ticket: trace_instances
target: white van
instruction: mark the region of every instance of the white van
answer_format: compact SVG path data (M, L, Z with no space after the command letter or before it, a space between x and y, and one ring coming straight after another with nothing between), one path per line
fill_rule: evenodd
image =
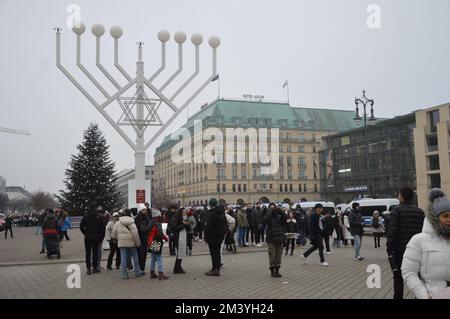
M386 198L382 199L364 199L353 201L349 204L351 210L351 208L353 203L359 203L360 207L361 214L364 221L365 227L370 227L371 219L375 210L377 210L380 214L381 217L384 212L391 212L394 208L400 204L399 200L395 198ZM382 224L384 221L382 218Z
M319 203L323 205L325 211L333 215L334 214L336 213L336 208L334 203L333 202L323 201L319 201L315 202L302 202L294 203L292 206L294 209L298 207L298 204L303 210L307 211L309 209L314 209L315 205Z

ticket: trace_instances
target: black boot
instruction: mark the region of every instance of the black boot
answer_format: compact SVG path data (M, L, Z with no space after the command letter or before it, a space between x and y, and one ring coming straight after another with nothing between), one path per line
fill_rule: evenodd
M275 273L274 277L278 277L276 278L283 277L281 276L283 275L279 274L279 268L281 267L274 267L275 269Z
M292 246L290 255L292 256L293 255L294 247L293 248Z
M275 271L274 267L270 267L271 275L271 277L276 277L275 272Z

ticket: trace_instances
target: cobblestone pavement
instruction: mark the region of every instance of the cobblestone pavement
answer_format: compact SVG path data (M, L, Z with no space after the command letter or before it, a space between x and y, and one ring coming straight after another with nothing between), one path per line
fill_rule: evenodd
M391 272L386 257L384 248L373 249L371 238L364 238L362 252L366 259L361 262L353 260L353 251L351 247L333 250L331 255L325 255L330 267L320 266L318 255L314 253L307 259L307 265L302 265L299 256L303 249L297 247L294 256L283 256L281 271L283 278L270 278L267 253L262 251L242 252L235 254L224 254L225 267L221 277L205 277L204 272L209 270L211 263L209 255L188 256L182 263L187 273L183 275L172 275L174 257L166 257L164 261L166 272L171 276L167 281L150 280L147 273L144 278L136 278L131 274L129 280L121 280L119 271L115 270L111 271L105 270L98 274L89 276L85 274L85 267L83 263L77 263L81 268L81 289L68 289L65 281L69 275L66 271L68 264L50 264L19 266L5 266L0 268L0 299L9 298L158 298L180 299L189 298L199 299L210 298L214 299L227 298L262 298L266 299L303 298L311 299L332 298L362 298L367 299L392 298L393 293ZM378 264L381 269L381 288L368 288L366 283L369 275L367 268L370 264ZM411 293L405 288L407 298L411 298Z

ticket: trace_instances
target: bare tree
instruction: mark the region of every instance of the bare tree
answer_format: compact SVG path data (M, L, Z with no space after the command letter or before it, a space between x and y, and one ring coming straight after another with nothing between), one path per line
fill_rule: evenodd
M30 200L21 198L22 199L15 199L9 200L8 205L8 207L11 212L15 212L24 213L29 212L30 208L31 208L31 204Z
M31 199L31 206L34 210L38 212L43 210L47 208L55 208L57 205L57 203L54 197L54 196L47 192L39 191L37 191L32 194Z

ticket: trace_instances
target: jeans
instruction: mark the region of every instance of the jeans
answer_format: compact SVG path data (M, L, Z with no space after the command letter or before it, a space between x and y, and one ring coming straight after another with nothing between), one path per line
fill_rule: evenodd
M99 256L98 249L99 245L97 241L86 238L85 238L84 242L85 246L85 257L86 265L87 269L91 269L91 267L95 267L94 268L98 267L98 254ZM92 257L92 263L91 260L91 255Z
M245 244L245 236L247 228L248 227L238 227L238 242L239 246L244 246Z
M109 254L108 258L107 267L111 267L112 265L114 255L116 255L116 258L115 263L116 267L119 267L121 263L121 259L120 250L117 245L117 242L115 242L111 240L109 240L110 253Z
M97 260L97 264L94 264L95 267L100 268L102 257L102 243L99 243L98 246L97 251L98 255Z
M323 244L323 240L322 236L318 235L312 241L313 246L306 251L303 255L306 258L313 252L318 249L319 250L319 254L320 260L321 263L325 261L323 251L324 247Z
M325 243L325 247L327 252L330 252L330 244L329 242L330 236L327 234L326 233L323 237Z
M353 235L354 238L355 258L360 256L361 243L361 239L360 235Z
M43 233L42 226L37 226L35 230L35 235L41 235Z
M161 254L154 254L152 253L151 255L150 270L153 271L155 270L155 265L157 262L158 266L158 272L162 273L163 271L164 273L163 266L163 255Z
M221 267L221 250L223 246L221 242L219 241L208 241L208 244L210 252L212 264L212 269L215 270L219 271Z
M121 263L120 267L122 278L124 279L128 278L127 266L127 262L128 256L131 256L133 263L134 271L137 277L141 276L142 274L139 265L138 255L136 247L121 247L120 249L121 259Z
M299 235L297 239L297 244L303 246L305 246L307 242L306 241L306 234L304 230L300 230L299 233Z
M276 244L272 243L268 243L268 249L269 263L271 268L279 268L281 265L283 247L283 243Z
M404 283L401 271L401 267L404 253L404 250L400 250L402 251L398 251L394 252L394 259L398 270L393 272L394 295L393 299L403 299L404 291Z
M256 244L263 243L264 243L264 225L261 224L257 226L256 232L256 236L255 240Z
M245 239L246 243L248 243L253 243L255 240L255 228L251 226L250 226L247 228L246 229ZM251 241L249 242L249 236L250 234L250 239Z
M137 248L138 254L138 258L139 262L140 270L144 272L145 271L145 267L147 256L147 237L145 236L141 237L140 236L141 246Z

